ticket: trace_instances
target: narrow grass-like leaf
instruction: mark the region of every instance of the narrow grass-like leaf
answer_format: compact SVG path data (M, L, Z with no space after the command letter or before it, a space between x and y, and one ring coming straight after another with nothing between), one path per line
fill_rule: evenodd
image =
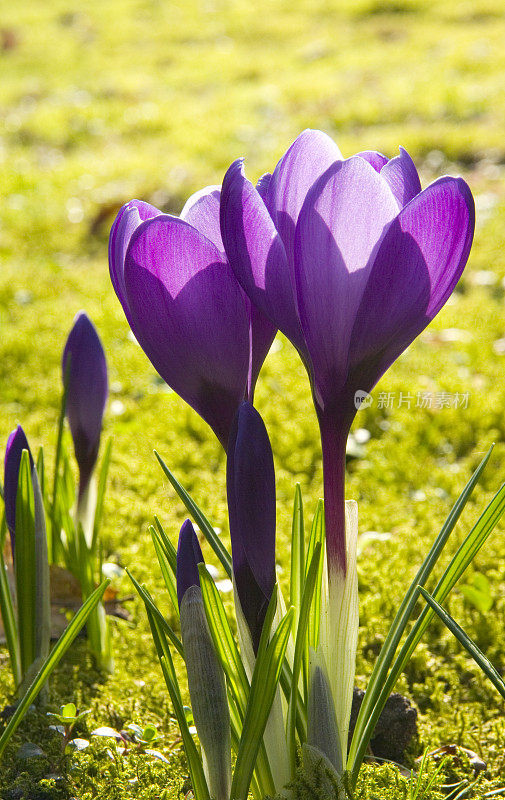
M15 612L7 574L7 569L4 561L2 548L0 551L0 611L3 623L7 646L9 653L13 678L15 686L18 687L21 682L22 677L17 624Z
M317 542L307 575L301 600L296 637L292 679L291 694L289 701L287 720L286 725L288 752L291 767L292 779L296 775L296 719L298 686L303 657L307 646L307 631L312 600L319 569L319 565L321 558L321 544ZM305 742L301 741L301 745Z
M45 660L49 652L51 632L51 616L49 570L45 517L42 494L36 470L34 466L31 472L34 500L34 551L36 584L35 585L35 658Z
M304 528L303 507L303 502L299 483L296 483L292 523L291 550L290 593L290 601L295 610L294 618L293 635L296 635L305 578Z
M481 475L489 460L493 448L491 447L475 471L463 490L442 527L437 537L405 595L393 621L373 669L357 719L348 755L347 768L352 772L354 785L367 744L361 740L372 710L377 701L401 638L409 621L418 598L417 586L425 584L435 566Z
M146 588L139 583L126 567L126 572L150 613L154 616L158 625L168 637L173 645L184 660L184 650L182 642L171 627L154 602L152 597Z
M175 615L179 618L179 607L177 595L176 576L167 557L166 551L160 539L160 535L153 526L149 526L149 531L151 535L164 581L165 585L170 597Z
M249 682L243 662L229 624L221 597L209 572L204 564L199 564L200 583L205 611L214 646L217 654L227 678L228 688L236 705L240 720L241 730L245 714L250 690ZM257 778L262 798L267 793L276 793L267 756L263 742L261 743L257 759L256 768Z
M194 793L196 800L211 800L200 756L189 730L175 670L169 648L162 630L159 626L157 619L153 614L148 605L145 606L155 645L164 677L170 696L180 730L187 759Z
M36 576L35 550L34 513L34 502L31 475L30 457L27 450L23 450L20 463L16 502L15 548L14 559L15 568L18 626L22 671L24 675L35 659Z
M319 499L314 516L308 545L305 570L306 578L317 544L319 544L323 547L325 534L324 515L324 504L322 499ZM321 609L321 579L324 559L322 557L319 562L319 574L316 583L313 603L309 621L309 646L316 650L319 642L319 636Z
M291 632L292 618L295 610L291 607L282 620L269 643L260 643L247 706L242 735L236 761L231 792L232 800L247 800L248 793L257 755L277 688L282 668L283 661ZM268 641L268 631L264 640Z
M177 493L199 527L222 564L228 577L231 578L232 572L232 564L231 557L226 548L220 540L210 522L184 488L177 480L156 450L155 449L154 453L163 471Z
M466 633L456 621L423 587L419 587L421 593L432 608L438 615L446 626L453 634L468 652L493 684L502 697L505 699L505 682L493 665L476 644Z
M110 463L112 443L112 439L110 437L106 444L99 475L93 525L93 533L91 547L91 553L95 554L101 521L108 474Z
M0 758L3 753L10 739L22 720L26 712L69 647L86 622L90 614L101 599L110 581L106 579L86 601L68 625L44 663L35 679L22 699L0 738Z
M162 544L167 558L174 574L176 574L177 562L177 553L175 548L167 535L161 522L158 517L154 515L155 526L158 534L160 543Z
M443 602L487 539L505 511L505 486L502 486L465 539L450 562L432 594L438 602ZM434 613L430 607L426 606L410 631L398 655L394 660L389 673L382 686L378 687L375 705L364 722L363 732L357 743L353 760L347 768L352 769L352 784L355 785L358 770L379 716L394 685L421 638ZM419 588L414 587L415 597L419 597ZM391 663L394 654L389 658Z
M36 467L44 508L46 505L47 499L46 495L47 491L45 476L45 469L44 450L42 444L39 448L36 461Z
M50 551L51 561L54 562L57 556L58 548L58 543L60 536L60 531L57 525L57 511L58 483L60 475L60 463L62 447L64 422L68 389L68 379L70 372L71 358L70 354L66 363L63 381L64 386L62 395L59 415L58 419L57 436L53 482L52 501L50 515L50 527L51 531L50 535L51 541Z

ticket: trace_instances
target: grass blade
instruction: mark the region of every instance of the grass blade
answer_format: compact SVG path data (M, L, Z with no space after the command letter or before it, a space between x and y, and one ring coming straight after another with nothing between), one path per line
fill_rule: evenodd
M22 671L23 676L35 659L36 574L35 557L34 502L31 474L30 457L27 450L23 450L21 458L16 499L15 549L14 556L19 640Z
M311 605L319 569L319 564L321 560L321 544L317 543L308 572L301 601L296 637L291 689L286 726L289 759L291 766L292 778L295 778L296 766L296 720L298 685L304 654L308 649L307 632ZM305 743L301 740L300 744Z
M90 551L95 554L103 510L104 499L106 490L107 479L110 463L112 443L112 439L110 437L106 444L99 475L93 526L93 532Z
M303 502L299 483L296 483L292 523L291 553L290 594L290 601L295 610L293 631L293 635L296 635L305 578L304 528L303 507Z
M155 449L154 453L163 471L191 515L199 527L222 564L228 577L231 578L232 572L232 566L231 557L227 550L215 532L211 524L207 518L192 499L189 494L177 480Z
M20 685L22 677L17 624L13 601L7 575L7 569L4 561L2 549L0 552L0 610L10 659L13 678L16 688Z
M15 712L0 738L0 758L3 753L10 739L22 720L26 712L69 647L86 622L89 616L100 601L110 581L106 579L86 601L71 621L63 633L18 706Z
M176 574L177 560L177 553L175 548L166 533L158 517L154 515L156 530L159 536L159 540L165 550L165 554L168 561L174 574Z
M502 697L505 699L505 682L490 661L454 619L423 587L419 587L421 593L431 607L438 615L446 626L469 653L481 669L493 684Z
M147 604L146 610L155 645L164 677L170 696L181 734L188 763L194 794L196 800L211 800L200 756L189 730L174 666L168 645L156 618Z
M168 637L180 655L184 660L184 650L182 642L173 630L156 605L152 597L145 587L139 584L127 568L125 570L144 603L147 609L155 618L158 626Z
M164 581L165 585L170 597L175 614L179 619L179 607L177 595L176 576L167 557L166 552L158 532L153 526L149 526L149 531L151 535Z
M432 594L438 602L443 602L447 596L485 542L505 511L505 486L502 486L493 498L452 559ZM377 720L394 685L421 638L434 612L427 606L423 610L414 625L392 665L389 673L376 695L376 702L371 713L365 721L363 732L355 750L355 759L352 763L352 780L354 786L359 767ZM416 599L419 595L417 585L414 590Z
M291 631L294 609L291 607L280 623L270 642L262 648L261 641L251 685L242 734L236 761L230 797L236 800L246 800L247 797L257 755L277 688L284 658ZM268 631L265 636L265 641L268 641Z
M469 480L452 509L423 563L405 595L374 666L358 716L349 751L347 767L356 777L364 752L363 743L360 743L371 712L378 698L402 636L409 621L418 598L417 586L425 584L437 562L444 547L485 468L489 460L493 448L491 447Z

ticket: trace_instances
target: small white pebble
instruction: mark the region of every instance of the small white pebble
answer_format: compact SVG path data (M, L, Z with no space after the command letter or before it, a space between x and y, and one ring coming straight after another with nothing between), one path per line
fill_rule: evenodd
M370 439L371 435L370 431L364 428L359 428L354 431L354 435L355 441L359 444L363 444L367 443Z
M125 405L121 400L117 399L111 402L110 407L110 411L113 416L119 416L123 414L125 410Z

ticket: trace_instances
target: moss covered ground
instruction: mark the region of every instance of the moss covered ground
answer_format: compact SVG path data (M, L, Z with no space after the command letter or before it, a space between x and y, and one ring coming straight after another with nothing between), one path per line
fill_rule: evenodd
M231 159L244 155L251 178L270 169L302 128L317 126L336 138L344 154L372 148L393 156L402 144L420 167L423 185L443 173L464 175L476 196L477 213L476 242L465 274L447 307L378 384L372 406L359 412L354 426L371 434L349 463L348 497L359 500L361 530L389 534L369 539L359 558L361 613L357 684L363 686L403 593L458 494L491 442L496 443L492 461L454 533L454 549L505 476L505 226L505 19L501 0L190 0L160 3L150 0L33 0L20 6L0 0L0 167L0 442L19 421L34 448L43 443L51 462L60 394L60 354L75 313L83 307L93 319L105 344L112 387L105 426L114 443L103 531L104 557L128 567L164 601L161 578L146 529L156 511L174 540L185 513L151 455L155 446L227 538L223 453L204 423L161 381L132 337L107 276L107 232L119 206L136 196L178 214L188 194L206 184L219 183ZM44 715L30 714L0 767L2 797L157 798L175 799L187 788L180 744L140 602L131 602L134 624L113 621L117 672L108 678L96 672L82 640L73 648L51 683L51 707L70 701L92 710L86 726L154 723L162 734L167 765L134 753L111 763L102 740L67 762L64 781L44 777L61 771L61 754ZM420 709L420 735L416 752L454 742L476 751L489 766L469 795L477 797L505 784L505 704L440 624L433 623L398 686ZM307 378L294 350L280 335L262 370L255 399L271 436L277 472L279 577L286 582L291 505L295 481L300 481L308 511L322 492L321 454ZM484 616L456 589L448 607L503 673L505 669L505 543L501 526L478 557L473 570L489 578L492 607ZM388 768L368 767L358 798L408 798L406 785ZM16 748L26 740L38 741L49 757L28 763L15 759ZM0 650L0 706L8 703L12 692L6 650ZM438 407L442 393L467 395L458 408ZM431 393L432 408L417 407L417 392ZM117 586L124 595L131 591L126 578Z

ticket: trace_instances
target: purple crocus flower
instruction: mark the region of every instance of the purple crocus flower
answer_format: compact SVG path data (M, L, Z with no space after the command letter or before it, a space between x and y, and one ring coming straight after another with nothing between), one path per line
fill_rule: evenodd
M108 391L107 367L104 350L94 325L84 311L80 311L76 316L65 346L62 359L63 382L67 381L66 411L74 444L74 450L80 473L79 490L80 497L85 492L95 465L98 454L103 417Z
M227 463L227 492L234 578L236 589L242 612L250 632L254 652L256 655L267 609L275 584L275 533L276 523L275 478L272 452L267 432L261 417L251 404L245 401L239 407L231 432Z
M198 539L193 526L190 520L186 519L181 528L179 536L177 555L177 573L176 578L178 602L180 607L184 596L188 588L192 586L200 586L200 582L198 568L198 563L204 563L204 559Z
M256 380L277 329L249 300L239 285L225 255L219 227L220 187L210 186L192 196L185 205L180 217L164 214L149 204L134 200L122 207L112 227L109 242L109 259L111 280L132 330L142 348L163 379L204 418L226 450L232 421L239 404L246 397L252 400Z
M474 231L474 202L467 184L460 178L442 177L422 191L416 169L406 150L391 160L371 150L344 160L334 142L322 132L307 130L299 136L280 161L262 194L245 178L241 160L232 163L223 182L221 206L221 230L227 256L239 281L254 303L288 336L297 348L308 370L322 438L328 566L345 574L344 483L346 438L356 412L355 395L361 390L368 393L391 364L443 307L458 281L468 258Z
M22 428L19 424L9 435L6 447L4 463L4 491L5 517L11 540L12 553L14 553L16 514L16 501L22 452L24 450L28 451L32 469L34 465L33 459L26 436Z

